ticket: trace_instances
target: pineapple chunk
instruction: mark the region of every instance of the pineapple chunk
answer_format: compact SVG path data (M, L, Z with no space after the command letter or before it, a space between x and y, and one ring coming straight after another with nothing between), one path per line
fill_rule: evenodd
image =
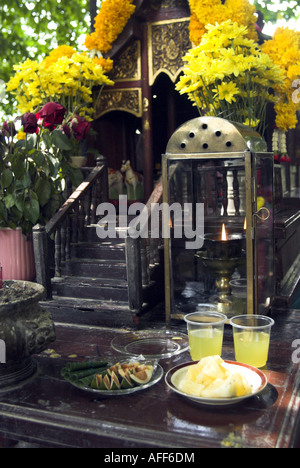
M204 388L205 388L204 385L199 384L189 380L183 380L180 384L179 389L184 392L188 394L191 394L197 396L201 396L201 394Z
M182 391L191 395L209 398L226 398L242 396L251 393L251 387L244 376L240 373L236 371L233 372L224 366L224 362L220 356L209 356L204 358L197 363L189 367L184 377L180 382L178 388Z

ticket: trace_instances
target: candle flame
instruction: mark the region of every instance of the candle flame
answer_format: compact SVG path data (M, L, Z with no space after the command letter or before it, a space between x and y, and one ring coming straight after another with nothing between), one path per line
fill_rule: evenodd
M246 230L247 226L246 218L245 216L244 225L244 230Z
M222 241L226 241L227 240L227 236L225 226L223 222L222 226L222 230L221 239Z

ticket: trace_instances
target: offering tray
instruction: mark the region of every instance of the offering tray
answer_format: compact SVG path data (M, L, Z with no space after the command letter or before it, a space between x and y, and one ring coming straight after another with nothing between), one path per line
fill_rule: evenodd
M165 382L170 389L176 393L196 403L204 405L221 406L233 405L260 393L267 385L267 378L263 372L255 367L234 361L224 361L225 365L228 369L237 370L243 373L252 388L252 392L243 396L222 398L208 398L192 395L184 392L179 389L180 382L184 377L189 367L197 363L197 361L191 361L186 363L176 366L169 370L165 376Z
M112 340L111 345L113 349L125 355L132 356L137 356L141 355L148 359L161 359L168 358L181 353L189 349L188 335L182 333L165 330L166 331L150 331L137 331L124 333L117 336Z
M83 372L79 368L70 372L67 367L67 366L62 369L61 373L65 380L69 382L73 386L92 394L102 396L116 396L125 395L148 389L160 381L164 373L162 367L156 362L146 361L142 361L143 364L149 364L153 365L153 373L150 380L141 385L141 383L135 386L128 388L119 388L109 389L93 388L91 385L92 375L99 373L110 366L110 363L98 363L104 366L102 368L98 367L92 363L83 363ZM121 363L125 362L129 363L131 361L127 360L122 360ZM73 376L79 373L79 379ZM86 372L89 368L90 372Z

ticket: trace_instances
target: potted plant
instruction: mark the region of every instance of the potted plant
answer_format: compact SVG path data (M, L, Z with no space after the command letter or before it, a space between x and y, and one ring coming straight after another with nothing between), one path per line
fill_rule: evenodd
M22 131L16 136L15 122L5 122L2 128L2 140L0 158L0 227L5 228L3 236L8 236L8 229L14 231L14 235L24 241L30 252L23 255L27 258L26 265L33 256L31 242L29 242L32 227L37 223L44 224L52 217L62 203L64 182L68 177L76 188L82 180L82 173L77 162L72 161L72 157L80 156L81 163L86 155L88 138L92 133L91 123L103 86L114 84L104 73L112 68L112 60L95 57L90 57L85 53L78 53L73 47L63 45L53 50L40 62L28 59L23 63L15 66L15 73L7 84L6 90L16 96L18 110L21 115ZM0 262L4 263L7 251L10 263L12 253L17 251L15 247L4 247L4 243L0 238ZM3 279L20 279L17 274L7 277L8 265L3 263ZM32 278L33 272L26 276Z
M37 117L33 114L28 113L23 115L21 119L24 132L21 137L17 138L17 133L14 121L5 121L1 127L0 161L0 260L2 268L3 279L26 280L32 281L35 275L34 260L31 237L32 227L37 223L45 224L53 215L61 204L62 200L61 174L59 172L59 161L46 149L42 147L37 130Z

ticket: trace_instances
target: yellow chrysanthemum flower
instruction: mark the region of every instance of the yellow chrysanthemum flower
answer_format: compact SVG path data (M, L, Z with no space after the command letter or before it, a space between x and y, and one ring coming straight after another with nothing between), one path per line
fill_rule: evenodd
M240 92L239 88L237 87L236 83L230 82L228 83L224 82L219 85L218 85L216 90L212 90L216 92L216 96L221 100L225 100L229 103L235 102L236 100L235 96Z
M76 112L85 117L87 107L91 105L91 112L88 112L89 117L94 113L92 93L93 88L98 86L101 90L104 85L112 85L113 83L106 75L101 65L101 61L95 60L87 55L87 53L79 53L71 47L67 46L61 46L49 53L47 57L39 63L28 59L25 62L15 66L16 74L9 81L7 85L7 89L17 96L18 109L21 113L37 111L45 102L54 101L61 103L69 112Z
M201 114L218 115L231 120L243 123L248 122L252 126L263 130L265 119L266 102L271 100L269 89L283 84L283 79L279 67L273 63L269 56L260 51L257 43L247 37L247 28L229 20L219 24L206 26L207 31L198 46L191 49L183 59L186 63L182 75L176 85L176 89L182 94L188 94L189 99L197 106Z
M16 136L17 140L25 140L26 138L26 133L20 130L17 134Z
M259 126L260 121L257 119L252 119L246 118L244 122L243 123L244 125L249 126L253 128L257 128L258 124Z

